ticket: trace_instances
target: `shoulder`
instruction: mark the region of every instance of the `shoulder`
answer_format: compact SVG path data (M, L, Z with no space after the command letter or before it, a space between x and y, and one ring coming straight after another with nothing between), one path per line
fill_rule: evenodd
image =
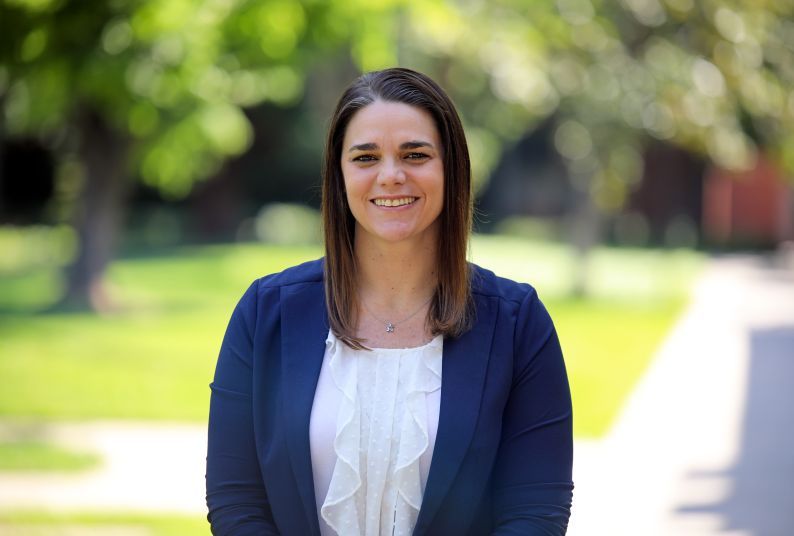
M322 283L323 279L323 259L321 258L290 267L282 271L261 277L256 281L258 288L262 289L275 288L308 283Z
M318 291L322 292L323 272L323 259L317 259L284 269L279 272L263 276L253 281L241 298L238 307L256 309L258 303L267 303L272 304L279 301L283 289L296 288L308 284L317 284Z
M537 296L536 290L532 285L515 281L510 279L498 276L491 271L474 264L470 264L471 274L471 282L472 294L487 297L494 297L518 305L524 303L528 298L532 298Z
M504 321L514 326L514 337L517 344L529 344L533 347L530 353L534 353L538 346L545 344L554 333L554 324L546 308L539 298L535 288L531 285L495 275L492 271L471 264L472 274L472 293L474 297L497 298L500 302L500 308L505 314Z

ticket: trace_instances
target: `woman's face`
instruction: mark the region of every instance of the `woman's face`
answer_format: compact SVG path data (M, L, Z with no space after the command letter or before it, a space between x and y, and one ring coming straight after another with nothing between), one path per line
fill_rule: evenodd
M382 101L378 100L356 112L349 122L343 141L341 163L348 204L357 223L357 240L364 237L392 244L415 239L419 243L429 238L435 240L437 236L439 216L442 210L444 194L444 176L442 148L439 135L431 115L422 109L402 103Z

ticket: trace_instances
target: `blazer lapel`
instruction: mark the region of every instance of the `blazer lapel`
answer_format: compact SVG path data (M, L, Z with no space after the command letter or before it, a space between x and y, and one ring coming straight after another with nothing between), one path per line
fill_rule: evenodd
M423 500L414 534L424 534L430 525L450 487L469 448L477 422L497 314L498 304L495 298L475 295L476 316L473 328L458 338L444 340L442 374L441 401L435 446Z
M292 467L310 534L320 534L316 508L309 439L309 425L314 396L324 354L328 326L322 282L282 288L282 326L283 392L285 397L283 405L283 423L286 435L289 458Z

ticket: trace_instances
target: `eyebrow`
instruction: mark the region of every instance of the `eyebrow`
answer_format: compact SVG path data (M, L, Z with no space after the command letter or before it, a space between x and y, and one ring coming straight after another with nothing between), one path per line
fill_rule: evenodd
M400 150L414 149L423 147L434 148L432 144L428 142L419 140L412 140L403 143L399 146ZM349 150L349 152L357 151L370 151L378 149L378 144L370 142L361 144L353 145Z

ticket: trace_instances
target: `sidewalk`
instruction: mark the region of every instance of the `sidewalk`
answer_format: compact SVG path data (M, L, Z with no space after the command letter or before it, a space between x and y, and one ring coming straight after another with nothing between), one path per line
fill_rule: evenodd
M204 494L204 472L206 453L206 426L169 423L101 421L86 423L55 423L39 428L6 422L0 424L0 436L23 436L44 439L81 451L94 452L102 458L102 464L94 470L72 474L30 474L0 473L0 509L9 510L34 509L38 510L91 512L104 511L198 514L206 514Z
M660 350L608 436L603 441L576 444L574 512L569 533L573 536L671 535L790 536L794 533L794 273L767 267L760 258L747 256L714 260L696 288L692 304Z
M574 511L569 532L570 536L791 536L794 532L794 273L765 267L760 258L747 256L714 260L696 288L692 303L658 353L608 436L599 442L577 441L575 448L575 480ZM95 450L105 459L102 468L80 475L18 475L0 472L0 509L99 510L168 512L204 515L205 426L201 425L114 422L62 423L43 429L49 438L78 448ZM16 432L9 422L0 423L0 435Z

